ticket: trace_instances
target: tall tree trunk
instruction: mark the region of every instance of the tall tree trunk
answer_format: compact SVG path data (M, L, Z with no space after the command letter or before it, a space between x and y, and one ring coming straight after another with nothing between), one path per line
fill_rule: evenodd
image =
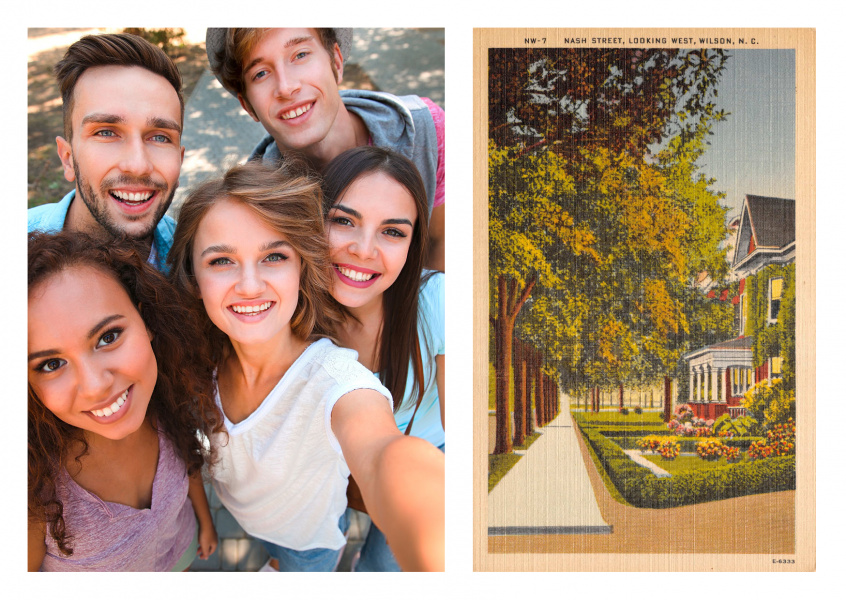
M620 409L624 408L624 388L622 383L620 383L619 386L619 407Z
M498 314L495 324L496 417L496 438L494 454L506 454L512 452L511 437L511 423L508 403L509 389L509 380L511 376L512 342L516 317L528 298L535 283L534 277L530 278L522 291L518 296L517 281L513 279L510 282L501 274L497 279L498 291Z
M541 358L540 353L538 353L535 374L535 409L537 424L539 428L544 426L546 423L546 414L544 410L543 376L541 369Z
M556 379L551 379L551 384L553 392L554 406L554 413L557 417L561 412L561 396L559 387Z
M513 442L516 447L525 444L525 416L526 394L526 367L524 356L523 343L519 340L514 340L513 346L514 354L514 399L514 435Z
M548 422L551 422L554 418L556 413L555 408L555 396L554 396L552 380L550 377L547 377L548 401L548 405L549 409L548 412Z
M669 376L664 376L664 422L669 422L671 417L672 405L672 400L671 393L672 387L671 380Z
M534 432L532 413L532 379L533 375L532 371L535 351L533 347L525 343L523 357L525 372L525 386L526 390L525 407L524 432L527 437Z

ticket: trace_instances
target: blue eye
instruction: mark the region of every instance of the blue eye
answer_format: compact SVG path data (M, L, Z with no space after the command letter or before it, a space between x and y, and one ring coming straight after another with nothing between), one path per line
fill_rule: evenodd
M116 137L117 134L114 131L106 129L108 130L101 130L94 132L93 136L108 137Z
M266 70L263 69L258 71L251 77L252 81L256 81L261 78L262 78L267 74Z
M65 360L56 358L52 358L46 360L39 365L36 370L41 372L50 373L55 371L62 367L66 362Z
M281 253L272 253L265 258L265 262L281 262L287 260L288 257Z
M210 261L209 264L211 266L220 266L229 264L233 264L231 260L225 257L219 257L221 258L216 258Z
M171 138L163 134L157 134L153 136L152 135L151 140L158 143L169 143L171 142Z

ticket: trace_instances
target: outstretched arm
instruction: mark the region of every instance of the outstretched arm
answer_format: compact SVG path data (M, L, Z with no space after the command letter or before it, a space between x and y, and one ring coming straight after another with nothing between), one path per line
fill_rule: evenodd
M382 395L372 390L356 390L345 395L337 402L332 411L332 429L338 439L351 472L360 488L371 518L384 533L399 564L406 571L444 571L444 455L428 442L418 438L402 435L397 428L388 404Z
M189 478L189 489L188 494L198 521L198 545L197 556L205 561L213 554L217 547L218 543L218 536L213 521L204 487L201 473L199 471Z

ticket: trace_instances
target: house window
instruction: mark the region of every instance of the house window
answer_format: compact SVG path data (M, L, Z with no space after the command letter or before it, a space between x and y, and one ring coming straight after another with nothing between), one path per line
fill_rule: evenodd
M783 361L782 357L771 357L771 378L781 378L782 374L782 369Z
M783 289L783 277L769 279L769 294L768 292L769 303L768 322L772 324L776 322L778 317Z

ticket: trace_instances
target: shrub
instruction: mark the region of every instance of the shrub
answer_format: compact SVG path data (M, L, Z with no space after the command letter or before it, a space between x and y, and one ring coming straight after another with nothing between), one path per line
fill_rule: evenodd
M636 443L638 447L645 451L655 452L658 447L660 446L662 439L660 436L651 435L638 439Z
M634 408L634 412L639 415L642 414L643 411L641 406L637 405Z
M717 460L723 456L723 451L724 445L716 439L707 440L697 443L696 448L696 452L702 459L712 461Z
M787 423L774 425L772 429L767 432L767 437L766 441L760 440L752 443L749 448L748 453L749 458L754 459L766 458L770 456L786 456L795 454L795 424L791 418Z
M713 431L717 434L721 434L724 432L734 432L734 428L732 423L732 419L727 412L716 419L713 424Z
M673 460L680 455L680 445L674 437L665 437L660 443L658 447L658 452L664 459Z
M778 379L773 382L766 380L759 382L745 394L744 405L750 415L766 429L770 429L772 425L786 423L790 420L795 418L795 391L791 389L785 389L782 379Z
M734 462L740 460L740 448L728 446L723 444L722 449L722 453L725 458L727 462Z
M767 433L767 440L768 444L772 449L774 455L779 456L784 456L795 453L795 424L791 418L787 423L775 425L772 430Z
M753 460L757 459L768 458L772 453L772 449L764 440L758 440L751 444L747 452L748 457Z
M629 413L629 412L628 408L624 407L620 407L619 410L619 412L623 415L628 415Z
M750 435L756 433L759 428L756 420L749 416L744 416L732 419L727 412L714 421L712 429L714 433L722 437L726 437Z

